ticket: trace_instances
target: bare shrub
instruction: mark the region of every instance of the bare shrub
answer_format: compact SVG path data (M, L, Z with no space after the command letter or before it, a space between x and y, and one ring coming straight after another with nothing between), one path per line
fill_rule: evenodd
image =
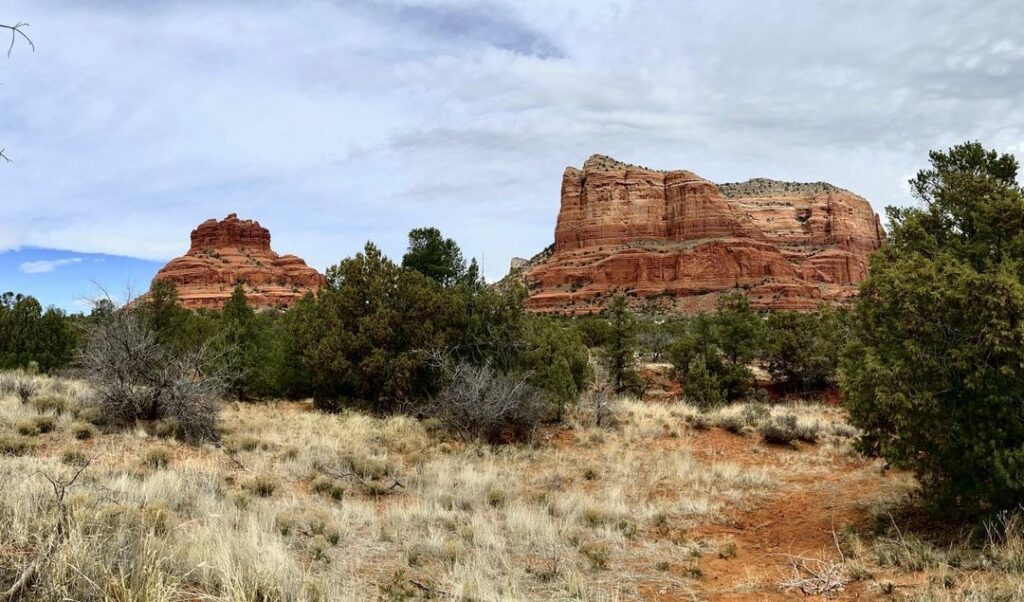
M658 329L642 331L637 336L638 342L642 348L649 352L649 357L652 362L661 362L664 356L676 338L662 326L660 324Z
M773 417L761 426L762 439L767 443L778 445L791 445L798 441L813 443L817 441L821 427L820 423L800 424L795 414L788 413Z
M92 329L81 362L85 378L93 388L95 402L100 408L100 420L113 426L127 426L138 420L154 421L171 418L178 424L180 436L190 440L212 440L219 436L217 426L222 379L206 370L210 364L206 346L181 354L173 354L163 347L134 311L126 309L113 312Z
M14 391L22 404L28 404L38 390L39 385L36 379L30 376L24 375L19 375L15 380L14 387Z
M463 362L453 362L446 359L440 366L445 382L440 391L426 407L427 414L438 419L450 430L463 439L480 439L491 442L527 440L548 414L541 391L527 383L526 377L502 373L487 365L478 366Z
M590 397L590 402L589 407L592 415L593 425L600 427L608 427L615 426L618 422L618 418L619 412L616 400L612 394L607 388L602 387L593 391Z
M767 443L777 445L791 445L798 439L797 422L797 417L792 414L783 414L785 415L776 416L762 425L761 432L763 440Z

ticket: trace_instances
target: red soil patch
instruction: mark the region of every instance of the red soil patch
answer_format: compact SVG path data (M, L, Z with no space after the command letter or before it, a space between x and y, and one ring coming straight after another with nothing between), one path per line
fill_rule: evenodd
M839 558L834 537L848 527L864 528L873 517L867 506L879 497L887 478L868 461L837 456L833 465L826 467L810 465L805 470L798 465L802 454L813 453L813 446L800 450L764 445L753 437L743 437L719 429L697 432L692 441L694 455L706 461L731 462L747 466L775 467L779 486L751 499L750 507L725 509L725 520L686 531L688 540L711 540L721 547L730 542L735 546L734 556L723 558L715 551L704 555L698 564L704 576L694 584L701 594L699 599L724 601L816 599L845 600L876 599L877 593L866 591L863 583L851 582L842 592L834 592L826 597L809 596L798 591L784 592L778 583L791 575L789 556L813 558ZM664 601L693 599L679 592L644 591L644 599Z

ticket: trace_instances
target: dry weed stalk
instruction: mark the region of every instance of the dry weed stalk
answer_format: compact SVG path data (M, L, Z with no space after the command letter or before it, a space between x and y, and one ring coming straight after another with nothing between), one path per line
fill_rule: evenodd
M59 510L58 520L50 537L44 553L40 555L25 568L10 588L0 594L0 602L14 602L21 599L22 594L31 586L37 577L42 563L53 556L57 550L66 540L70 531L70 512L65 501L67 494L91 463L93 459L87 459L69 479L63 480L44 472L38 473L48 481L53 489L56 503Z

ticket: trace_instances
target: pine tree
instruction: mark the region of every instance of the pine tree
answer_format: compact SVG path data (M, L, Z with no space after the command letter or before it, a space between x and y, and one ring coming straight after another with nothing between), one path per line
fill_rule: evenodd
M220 342L223 347L221 362L223 367L228 392L240 400L250 397L256 387L256 381L261 373L263 360L262 343L255 313L248 303L243 286L238 283L222 310L220 318Z
M604 349L604 355L611 383L617 392L622 392L636 382L636 374L634 369L636 350L636 338L637 330L636 319L630 311L624 295L616 295L609 307L608 312L609 323L610 327Z

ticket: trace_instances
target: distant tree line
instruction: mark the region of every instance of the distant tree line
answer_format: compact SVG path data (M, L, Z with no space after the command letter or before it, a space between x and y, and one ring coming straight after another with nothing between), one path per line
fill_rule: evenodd
M81 329L61 310L51 307L45 310L34 297L7 292L0 296L0 369L29 368L46 372L51 372L66 366L73 360Z
M721 296L715 311L689 316L645 317L629 312L626 298L618 294L602 314L574 318L575 327L586 344L599 350L609 374L609 381L617 391L639 394L646 383L636 372L642 362L669 362L683 387L687 401L705 408L743 399L752 392L756 368L764 369L781 392L806 393L828 389L838 384L838 370L842 349L848 338L849 311L823 304L814 312L775 311L762 313L754 311L742 290Z
M367 411L454 415L436 400L447 399L468 406L464 392L470 385L452 379L473 376L478 396L488 396L504 387L516 394L504 411L520 423L507 433L489 426L476 433L493 438L520 435L543 420L558 419L594 378L588 349L570 323L531 315L523 311L524 290L514 285L499 289L485 284L475 261L466 262L457 244L432 227L411 231L408 251L398 265L369 242L363 251L328 268L326 286L301 298L291 307L256 311L249 305L243 287L238 285L221 310L188 310L181 306L174 284L155 280L147 294L124 308L104 299L88 314L66 315L55 307L44 311L33 297L6 295L0 307L0 369L27 368L50 372L72 367L84 374L105 397L108 407L101 413L120 422L173 418L179 425L192 424L189 438L209 438L216 429L181 407L193 403L205 408L215 389L197 390L197 382L216 382L216 394L239 400L312 398L316 407L329 412L356 407Z

